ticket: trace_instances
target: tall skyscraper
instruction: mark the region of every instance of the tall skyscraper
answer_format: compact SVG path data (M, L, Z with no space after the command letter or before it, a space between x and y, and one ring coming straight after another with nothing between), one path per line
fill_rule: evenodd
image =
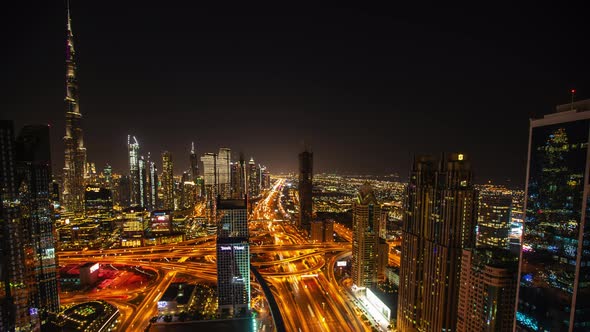
M313 153L306 150L299 154L299 188L298 186L299 194L299 221L298 226L310 232L310 226L313 216L313 203L312 199L313 179Z
M128 134L128 154L130 170L130 176L129 174L131 192L130 193L130 204L133 206L139 206L141 201L140 186L139 154L139 144L135 136L132 137Z
M84 180L86 161L86 148L84 147L83 134L81 126L82 115L79 108L78 85L76 75L76 67L75 54L69 7L67 13L66 65L66 92L65 101L66 105L65 124L65 134L64 139L65 151L62 201L67 210L76 213L83 213L84 203Z
M29 125L22 128L16 142L17 177L18 195L21 205L21 218L24 228L25 252L27 256L27 273L29 282L30 310L37 311L41 320L42 327L47 323L48 313L57 313L59 309L59 297L58 293L56 243L49 190L52 179L51 167L49 126L45 125L33 126Z
M163 205L164 209L174 210L174 186L173 169L173 165L172 156L170 152L166 151L162 155L162 178L163 200Z
M253 158L251 157L247 167L248 185L248 195L251 199L259 195L260 193L259 178L259 174L257 166Z
M514 255L508 250L491 247L489 248L464 249L462 255L458 310L457 315L457 332L479 331L486 332L508 332L513 331L514 313L514 306L516 299L517 278L518 270L518 256Z
M352 276L353 284L360 288L370 288L375 286L377 282L378 235L379 225L381 217L381 208L377 201L372 187L365 183L359 190L356 198L353 202L352 212L353 216L352 271Z
M479 200L477 232L477 246L482 247L495 247L505 249L509 249L509 241L510 223L512 199L511 195L493 191L481 191L479 195Z
M138 205L143 208L147 207L148 203L149 188L147 183L148 179L147 167L146 160L141 155L138 161L139 183L139 200Z
M218 191L217 188L218 181L217 178L217 155L214 153L205 153L201 158L203 165L203 172L205 191L205 195L211 200L216 199Z
M247 204L245 199L239 199L237 200L218 200L217 205L218 222L217 237L217 245L218 297L218 304L220 313L236 316L242 316L250 314L250 266L249 237L247 215Z
M190 160L190 166L191 180L196 184L198 181L199 176L198 157L196 153L194 142L191 143Z
M27 243L24 232L24 224L21 218L21 204L17 193L15 155L14 129L11 121L0 121L0 248L0 331L13 331L17 330L28 331L38 327L37 313L29 311L30 305L29 282L27 274L27 266L25 256L25 247Z
M472 173L466 155L454 153L439 160L432 157L415 157L406 192L404 220L402 230L402 247L398 307L398 330L403 331L456 331L457 315L462 249L475 246L476 209L477 195L472 185Z
M151 161L150 153L148 152L147 166L148 174L148 191L149 193L148 198L148 202L147 206L149 210L153 210L158 208L159 204L158 199L158 179L157 168L155 162Z
M589 187L588 139L590 132L590 99L556 107L558 112L530 122L528 160L525 203L525 217L523 231L516 322L516 331L587 331L590 327L590 232L588 211Z
M231 181L230 176L231 172L230 168L231 158L231 150L228 148L220 148L217 157L217 164L216 162L217 170L218 192L222 199L231 199Z

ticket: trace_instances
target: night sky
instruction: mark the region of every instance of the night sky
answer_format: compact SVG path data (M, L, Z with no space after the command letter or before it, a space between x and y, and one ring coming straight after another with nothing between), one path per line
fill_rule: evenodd
M126 142L127 134L137 135L144 153L159 156L165 149L173 152L177 174L188 167L188 150L193 139L200 154L228 147L270 167L271 173L297 169L297 154L305 142L313 148L315 172L387 174L397 172L406 180L411 154L461 151L470 154L477 181L524 184L529 117L552 113L556 104L569 103L571 88L577 89L576 99L590 98L587 12L580 6L547 7L543 4L501 6L495 2L471 7L379 6L333 8L282 1L280 6L245 6L245 2L215 6L203 1L170 2L122 1L72 1L71 10L77 55L80 101L88 158L100 167L109 162L116 172L128 172ZM32 2L14 1L4 5L1 102L2 118L15 120L17 128L25 124L50 123L52 132L52 155L55 172L63 168L65 45L66 5L60 0Z

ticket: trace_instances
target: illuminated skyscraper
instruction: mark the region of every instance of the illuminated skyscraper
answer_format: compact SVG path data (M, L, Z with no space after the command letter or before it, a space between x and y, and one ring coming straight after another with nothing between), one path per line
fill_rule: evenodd
M217 213L219 222L217 232L217 242L218 300L218 304L220 313L226 313L235 316L242 316L250 314L250 266L249 237L247 215L247 206L245 198L236 200L218 200L217 205Z
M588 148L590 129L590 99L558 106L557 113L530 121L529 150L525 202L525 218L523 230L516 322L516 331L588 331L590 327L590 254L589 175Z
M299 154L299 221L298 226L310 232L310 226L313 216L313 203L312 199L313 179L313 153L306 150Z
M472 185L472 175L470 165L464 154L451 154L439 160L431 157L419 157L415 158L406 192L404 220L402 230L402 246L398 303L397 326L400 331L456 331L457 315L462 253L464 248L472 248L475 244L476 207L477 195Z
M129 178L130 180L130 202L131 206L139 206L141 201L140 186L139 156L139 144L134 135L132 138L128 134L128 152L130 172Z
M359 190L356 198L353 202L352 212L353 216L352 271L352 276L353 284L360 288L370 288L376 285L377 281L378 236L379 224L381 217L381 208L377 201L372 188L369 184L364 184Z
M139 200L138 205L143 208L147 207L148 202L149 188L147 182L148 178L146 160L141 155L138 161L139 185Z
M83 134L81 126L82 115L79 108L78 85L76 75L76 69L75 54L69 7L67 13L66 67L66 94L65 98L66 108L66 117L64 142L65 148L62 201L67 210L78 214L83 213L84 203L84 180L86 161L86 148L84 147Z
M514 313L514 307L516 296L518 265L518 257L507 250L492 247L488 248L463 249L460 277L457 329L458 332L480 331L485 332L508 332L513 331Z
M194 142L191 143L190 160L190 171L192 179L191 180L195 183L199 182L198 181L199 176L198 157L196 153Z
M155 162L151 161L150 154L148 151L147 167L148 173L148 193L149 191L147 209L152 210L157 209L159 204L158 197L158 179L157 168Z
M24 223L21 217L22 215L21 208L27 209L26 205L22 207L17 192L15 154L14 129L11 121L0 121L0 228L0 290L0 331L28 331L38 327L37 313L30 311L30 285L27 271L30 266L27 262L25 248L29 249L27 253L31 254L25 235Z
M207 153L200 158L203 164L203 172L205 191L206 196L211 200L216 199L217 195L217 159L217 155L214 153Z
M510 222L512 199L512 195L491 191L482 191L479 195L478 222L477 226L478 230L477 237L477 246L482 247L495 247L505 249L509 249L509 242Z
M257 166L253 158L252 156L247 166L248 186L248 195L251 199L259 195L260 193L259 178L259 174Z
M17 182L19 189L19 199L21 203L21 218L24 228L24 238L27 242L25 252L28 258L27 263L28 283L31 310L38 311L42 327L47 323L48 313L57 313L59 309L59 302L57 272L57 259L55 250L56 240L54 236L54 228L49 190L51 182L51 167L49 126L45 125L33 126L28 125L22 128L16 142Z
M217 172L218 195L220 195L222 199L231 199L231 182L230 178L231 170L230 172L231 154L231 150L228 148L220 148L217 157L217 163L216 161Z
M166 151L162 154L162 178L163 200L163 205L164 209L170 210L174 210L174 186L173 169L173 165L172 156L170 152Z

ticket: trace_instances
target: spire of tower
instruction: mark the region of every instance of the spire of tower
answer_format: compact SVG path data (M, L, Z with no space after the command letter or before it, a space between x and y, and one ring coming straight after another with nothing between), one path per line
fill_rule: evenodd
M195 149L194 142L195 141L191 142L191 154L195 154Z
M66 7L67 5L67 29L70 34L72 34L71 24L70 9L70 2L71 1L67 0Z

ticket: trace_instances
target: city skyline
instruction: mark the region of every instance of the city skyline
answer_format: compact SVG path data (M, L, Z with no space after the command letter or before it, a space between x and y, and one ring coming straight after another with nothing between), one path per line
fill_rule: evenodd
M126 169L125 135L142 136L142 145L156 156L167 149L178 158L178 170L189 169L189 143L194 141L199 152L215 151L222 145L262 161L275 172L296 171L297 161L293 156L306 144L314 149L317 172L399 174L405 180L412 153L458 151L469 153L478 172L474 176L475 182L512 180L513 184L523 186L526 161L526 132L529 118L553 112L553 105L568 103L570 88L578 89L576 100L587 98L588 84L582 80L587 64L583 61L582 30L575 8L549 8L538 6L534 8L490 8L486 13L463 7L460 11L432 8L418 12L412 8L288 8L267 8L261 12L251 8L161 8L148 5L118 4L116 12L103 4L71 3L80 88L80 103L89 161L94 161L99 169L107 162L120 174ZM19 33L12 36L19 52L24 57L9 58L7 77L12 84L3 88L5 116L15 120L16 127L33 121L51 124L53 167L58 170L63 164L63 69L64 7L47 3L28 9ZM206 124L221 120L219 114L242 127L215 130ZM357 114L369 115L376 120L357 125ZM164 115L172 126L161 125Z

